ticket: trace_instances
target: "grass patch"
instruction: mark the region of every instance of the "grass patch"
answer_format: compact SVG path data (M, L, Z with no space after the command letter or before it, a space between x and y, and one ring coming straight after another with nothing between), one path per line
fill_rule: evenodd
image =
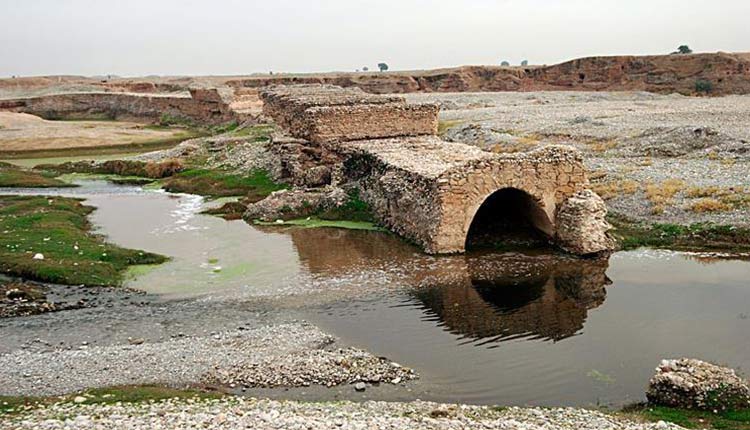
M38 188L63 187L74 187L74 185L55 178L56 173L44 171L34 171L21 168L5 163L0 163L0 187L15 187Z
M369 205L360 198L359 189L354 189L349 192L349 199L344 205L328 210L315 215L322 220L337 221L351 221L363 223L369 223L374 224L375 220Z
M282 222L266 222L257 220L253 222L257 225L270 226L291 226L307 228L338 228L355 230L378 231L388 231L371 222L359 221L335 220L326 220L314 217L309 217L311 218L287 220Z
M36 196L0 196L0 247L0 269L4 273L35 280L62 284L95 286L120 284L123 272L130 266L144 264L158 264L166 261L166 257L141 251L122 248L106 242L102 236L91 233L91 226L86 217L95 209L81 204L80 200L71 198ZM42 254L45 259L34 259L35 254Z
M461 124L464 121L460 120L447 120L445 121L439 121L438 124L438 135L444 135L447 130Z
M129 178L145 178L158 179L173 175L184 170L182 162L178 160L166 160L159 162L148 162L132 160L110 160L99 163L94 163L87 161L69 162L57 165L40 165L35 167L35 170L45 170L54 171L60 174L67 174L71 173L82 174L107 175L107 179L115 176Z
M713 429L750 430L750 410L731 411L715 413L705 411L685 410L660 406L650 406L642 404L638 404L624 409L623 411L626 415L635 416L646 420L655 422L662 421L673 423L689 429Z
M73 402L76 397L83 397L87 399L81 404L105 404L126 403L138 403L171 399L216 399L226 396L220 392L195 389L177 389L152 385L144 386L127 386L93 389L67 396L59 397L16 397L0 396L0 415L8 415L20 413L25 410L39 406L62 402Z
M249 127L239 128L234 130L231 134L233 137L237 137L248 138L248 140L255 142L266 142L270 140L271 133L275 130L273 125L262 124Z
M130 386L93 389L85 391L81 395L88 398L85 404L113 404L118 402L127 403L136 403L148 401L154 401L177 398L182 399L196 398L203 399L216 399L224 396L222 393L192 389L177 389L160 386L150 385L145 386Z
M750 251L750 229L709 223L697 223L689 225L667 224L648 224L631 220L624 216L612 214L607 219L615 228L611 233L619 242L621 249L628 250L644 247L691 251L714 251L745 252Z
M246 175L239 175L221 171L202 169L189 169L163 180L163 188L168 191L195 194L212 197L245 196L248 202L259 201L274 191L285 189L286 185L277 183L272 180L266 171L258 170Z

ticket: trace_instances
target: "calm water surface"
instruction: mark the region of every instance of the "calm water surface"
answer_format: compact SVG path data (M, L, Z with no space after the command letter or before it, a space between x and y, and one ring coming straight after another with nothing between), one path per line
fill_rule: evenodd
M308 319L348 342L415 368L430 389L425 395L436 400L489 404L542 405L618 405L642 400L646 383L661 358L691 356L750 371L750 262L711 259L692 254L647 250L617 253L608 259L584 260L549 254L473 253L465 256L430 257L388 234L339 230L258 228L237 220L229 222L197 213L206 205L201 197L153 192L87 180L84 187L63 192L78 195L99 208L93 215L94 223L117 244L169 255L173 260L153 270L139 271L127 284L169 298L206 295L231 300L275 294L311 294L316 297L338 292L325 300L310 300L303 312Z

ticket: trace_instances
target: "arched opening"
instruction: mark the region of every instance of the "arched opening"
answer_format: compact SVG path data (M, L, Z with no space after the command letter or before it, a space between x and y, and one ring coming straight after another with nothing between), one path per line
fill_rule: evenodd
M537 248L549 246L550 238L553 232L553 227L547 215L536 200L529 194L521 190L513 188L504 188L493 193L484 201L476 213L471 223L466 240L466 249L491 248Z

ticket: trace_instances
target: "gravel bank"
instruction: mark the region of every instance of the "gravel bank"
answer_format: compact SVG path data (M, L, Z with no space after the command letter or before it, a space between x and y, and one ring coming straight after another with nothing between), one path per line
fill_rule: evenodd
M407 100L415 102L435 102L442 105L441 119L484 124L511 131L613 139L637 136L649 130L699 126L708 127L734 139L750 141L750 96L732 96L709 98L699 98L676 95L662 95L640 92L530 92L526 93L441 93L407 94Z
M675 425L663 423L640 423L589 410L566 408L553 409L519 408L496 409L485 407L440 404L420 401L404 403L369 402L309 403L230 398L220 400L198 401L183 401L169 400L157 403L114 405L87 405L59 404L34 410L14 417L0 419L0 425L20 429L162 429L185 428L217 429L236 428L273 429L457 429L478 428L512 430L568 430L660 430L681 429Z
M363 381L370 382L398 383L416 378L412 370L354 348L337 348L333 337L306 323L287 323L213 334L208 336L171 339L163 342L143 343L143 339L133 339L126 345L91 346L86 343L74 350L18 351L0 356L0 395L23 396L45 396L69 393L89 388L122 385L157 384L181 386L199 383L254 387L305 386L313 384L329 386Z

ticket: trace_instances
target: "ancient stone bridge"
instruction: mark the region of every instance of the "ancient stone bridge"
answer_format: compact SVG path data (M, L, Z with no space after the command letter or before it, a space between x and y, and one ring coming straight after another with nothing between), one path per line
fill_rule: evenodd
M437 137L438 109L433 105L407 104L401 97L369 95L360 90L316 85L273 87L262 93L264 112L296 140L296 145L326 154L315 159L327 160L331 182L356 182L362 197L371 207L379 220L395 232L419 244L428 253L463 253L473 231L500 222L529 227L548 241L575 254L591 254L609 250L613 245L606 233L610 227L605 220L606 210L601 199L589 189L581 156L574 148L560 146L549 146L533 152L513 154L492 154L473 146L442 141ZM300 174L309 169L299 167Z

